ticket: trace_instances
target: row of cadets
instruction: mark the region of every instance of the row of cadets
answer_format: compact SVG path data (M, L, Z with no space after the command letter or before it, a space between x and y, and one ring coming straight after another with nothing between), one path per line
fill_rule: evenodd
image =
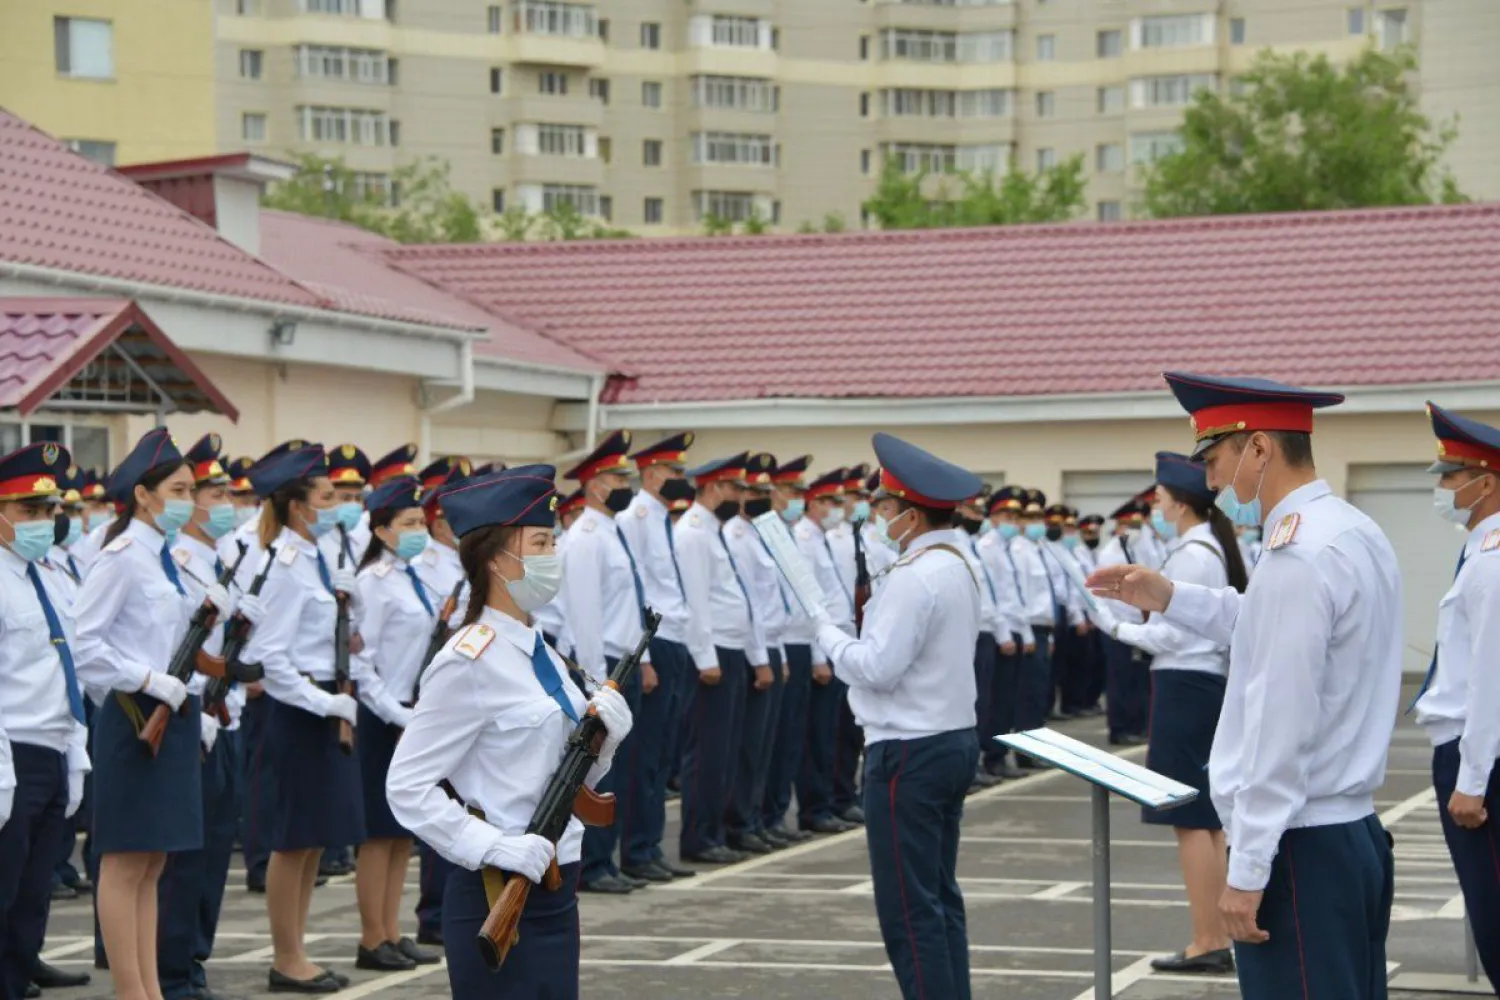
M1132 746L1145 743L1149 716L1151 656L1145 650L1120 642L1109 635L1100 633L1106 673L1106 716L1109 744ZM1112 536L1099 552L1095 569L1140 563L1137 550L1143 524L1150 513L1150 507L1134 496L1111 514L1114 525ZM1129 624L1141 624L1145 618L1138 610L1126 604L1106 598L1098 598L1114 620Z
M1098 514L1081 515L1077 509L1073 509L1065 526L1064 542L1069 547L1085 578L1097 568L1098 551L1104 518ZM1085 639L1087 654L1086 684L1082 697L1084 715L1103 715L1105 710L1102 701L1107 685L1107 671L1101 632L1091 627Z
M386 776L398 740L410 717L425 653L444 597L421 579L416 566L431 544L424 507L425 494L417 479L399 475L381 482L364 501L369 538L361 556L355 584L355 604L360 610L360 661L380 679L387 694L383 712L364 697L358 709L357 748L365 822L355 882L362 930L355 960L358 968L385 971L403 971L442 960L439 953L423 948L399 930L399 908L413 844L412 835L396 821L386 800Z
M848 704L847 687L835 677L833 684L838 688L839 696L833 774L833 812L844 822L858 825L864 822L858 784L859 765L863 751L863 734ZM852 609L857 589L857 553L864 555L862 540L856 545L856 536L871 512L866 480L870 473L867 465L863 463L842 469L843 487L843 520L828 536L840 577L850 597Z
M638 803L644 820L630 824L619 847L622 875L659 882L662 876L689 877L694 873L671 862L663 851L668 783L679 767L687 709L698 686L698 672L688 645L694 619L684 591L672 514L673 506L689 502L695 492L684 476L686 453L694 440L691 432L682 432L630 454L640 478L640 489L617 521L634 558L647 605L662 616L657 633L649 645L650 678L643 669L642 690L652 681L650 691L642 695L634 729L634 787L627 791L628 798Z
M1044 495L1032 490L1017 489L1016 495L1021 505L1015 521L1021 531L1009 542L1012 560L1021 583L1027 622L1032 632L1035 650L1029 669L1023 666L1017 691L1016 730L1024 731L1045 726L1052 707L1052 664L1057 646L1057 631L1068 627L1065 593L1054 584L1053 572L1043 554L1046 530L1043 518ZM1022 757L1016 763L1023 768L1034 766L1033 760Z
M609 435L563 477L580 483L582 504L577 517L566 531L561 550L562 580L561 596L571 634L573 657L593 688L603 685L620 660L637 646L643 633L645 595L635 554L616 516L627 510L633 499L630 487L629 432L621 429ZM583 837L581 891L622 894L647 884L622 874L614 859L617 845L629 840L631 827L647 824L645 807L632 792L638 787L636 737L627 738L612 770L597 786L598 792L621 792L613 825L587 828ZM645 684L656 690L656 673L648 664L649 650L641 669L620 689L633 714L638 714Z
M986 507L988 531L982 525L976 551L988 572L988 582L993 584L998 618L996 638L998 646L988 717L992 735L1019 730L1022 692L1037 689L1045 669L1038 657L1038 644L1027 610L1027 592L1016 554L1016 542L1021 532L1021 516L1025 499L1024 491L1015 487L1005 487L991 493ZM1007 780L1021 777L1021 772L1010 762L1005 746L987 738L980 741L985 772Z
M808 709L813 683L815 626L799 600L789 594L790 600L781 630L781 644L785 667L765 790L761 828L773 841L798 842L811 838L811 834L785 825L795 786L799 801L804 797L802 763L808 729ZM771 475L770 507L793 527L803 519L806 506L806 474L813 456L804 455L777 465ZM824 683L831 676L824 665Z
M80 570L78 576L80 581L99 554L104 533L116 517L116 505L108 495L104 478L96 470L88 469L84 471L84 483L80 491L85 503L85 514L83 536L68 548Z
M71 462L67 450L54 443L37 443L0 458L0 673L6 680L0 687L0 924L6 931L0 942L0 998L18 1000L27 996L33 977L58 971L41 962L56 856L65 840L65 825L80 807L89 760L83 696L75 665L76 638L61 573L40 566L54 540L54 518L61 494L59 482Z
M698 491L694 502L674 530L676 557L690 618L687 646L699 676L688 717L681 764L682 812L680 855L684 860L718 864L743 860L747 855L727 845L726 818L740 750L746 699L752 676L769 665L762 619L755 615L745 580L725 540L723 526L739 514L744 488L746 453L710 461L688 471Z
M1082 713L1088 707L1081 702L1087 687L1088 658L1087 637L1090 627L1084 615L1084 602L1077 586L1064 567L1073 558L1066 546L1066 522L1074 512L1063 503L1043 507L1044 538L1037 543L1047 566L1054 592L1066 611L1066 623L1061 622L1055 634L1051 667L1052 689L1049 705L1056 703L1049 718L1060 720L1072 718ZM1045 505L1045 496L1034 490L1041 504Z
M866 477L863 487L865 499L863 503L864 516L860 531L863 551L871 579L872 591L878 585L882 575L895 561L899 553L887 534L881 528L882 523L875 514L868 498L879 489L880 471L878 467ZM856 513L860 510L857 504Z
M1009 633L1008 625L1000 610L1000 594L992 574L978 553L976 541L985 520L981 514L991 492L987 485L973 496L965 498L956 505L953 518L957 545L979 584L981 611L973 661L976 690L976 735L981 748L993 741L992 737L1009 729L999 729L993 715L996 688L1002 686L1015 687L1014 671L1002 678L997 668L999 656L998 640ZM971 780L971 787L976 790L1000 783L1004 778L992 775L983 767L981 758Z
M726 523L722 532L734 565L744 585L752 614L757 619L765 645L767 659L764 664L753 664L744 707L738 759L731 762L732 792L726 818L727 847L749 854L765 854L791 843L765 824L764 805L772 754L779 735L777 728L786 668L781 645L790 610L790 600L782 589L780 574L751 520L771 512L775 457L765 452L748 456L745 467L746 492L737 514Z
M801 830L816 833L842 833L858 825L837 815L834 777L837 766L840 704L845 700L845 688L835 677L820 649L810 641L807 647L811 681L807 702L806 742L800 764L797 785L798 825ZM825 601L824 610L831 622L852 636L854 632L853 594L838 568L828 534L844 522L843 491L845 479L842 469L834 469L811 481L803 494L803 513L792 529L793 538L803 557L810 564Z

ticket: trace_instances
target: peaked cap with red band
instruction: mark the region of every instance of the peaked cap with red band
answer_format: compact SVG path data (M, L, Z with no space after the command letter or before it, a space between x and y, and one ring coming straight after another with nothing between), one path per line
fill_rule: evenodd
M1429 400L1427 410L1437 442L1438 460L1427 471L1440 474L1467 468L1490 470L1500 472L1500 430L1474 420L1445 410Z
M65 447L54 442L38 442L22 448L0 459L0 502L27 500L60 500L65 478L72 459Z
M1178 372L1167 372L1163 376L1180 404L1190 415L1196 444L1191 457L1198 457L1223 437L1241 432L1272 431L1311 433L1313 426L1313 410L1341 404L1346 397L1337 393L1303 389L1260 378L1232 379Z
M328 452L326 458L329 471L329 478L335 486L346 487L362 487L371 481L373 470L371 463L365 453L354 444L342 444Z
M876 494L894 496L924 507L953 510L961 503L979 494L984 484L979 477L916 446L885 433L876 433L871 440L881 468L881 488Z
M843 473L844 477L844 491L848 493L863 494L872 491L866 490L866 482L870 474L868 464L861 463L845 469Z
M230 489L232 493L253 493L253 487L249 478L249 471L255 463L253 459L246 457L239 457L228 463L226 470L230 478Z
M749 456L746 451L735 455L711 461L688 471L685 475L699 488L712 483L725 481L743 483L745 478L746 466Z
M777 465L774 456L769 453L754 453L748 457L745 464L745 478L747 486L763 492L769 490L774 481Z
M1012 486L1007 486L993 492L988 504L988 513L993 514L997 511L1008 511L1019 513L1024 506L1025 492L1023 488Z
M196 486L224 485L230 483L230 476L223 463L222 452L222 439L217 433L210 433L201 438L190 448L185 457L191 465Z
M378 486L389 479L401 476L415 476L417 471L414 465L418 448L413 444L405 444L377 460L373 464L367 481L370 486Z
M685 467L685 454L692 444L695 436L692 432L682 432L640 450L629 456L641 470L654 465L663 464L671 466L681 472Z
M585 459L564 474L563 478L582 482L586 482L602 474L629 474L633 468L631 461L627 456L631 440L631 433L626 430L617 430L601 441Z
M843 469L837 468L825 473L807 485L805 491L805 499L810 500L830 496L837 497L842 495L845 478Z
M268 498L280 488L294 482L300 482L327 476L328 470L325 450L321 444L310 444L296 450L263 459L250 470L249 476L258 496Z
M808 469L813 459L813 455L803 455L783 463L779 463L772 473L772 481L779 485L786 485L801 488Z
M571 493L560 501L557 510L557 517L562 517L576 510L582 509L586 503L586 499L583 490L579 489Z
M473 473L471 464L467 458L456 456L445 456L434 461L422 470L418 479L424 491L429 491L450 482L455 471L462 477Z

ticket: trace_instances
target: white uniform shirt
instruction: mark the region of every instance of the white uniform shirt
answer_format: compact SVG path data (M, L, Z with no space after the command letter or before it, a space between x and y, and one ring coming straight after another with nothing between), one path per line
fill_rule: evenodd
M446 602L457 594L453 614L449 619L450 627L456 628L464 616L466 591L465 576L457 550L433 538L427 547L414 561L418 575L426 586L428 595L433 602L434 609L439 611Z
M216 548L219 558L229 565L233 565L238 557L238 544L242 542L247 546L247 556L239 565L239 570L233 582L242 592L248 592L254 577L264 562L263 557L264 550L259 542L259 516L236 528L218 541Z
M606 657L621 658L634 650L642 636L642 610L632 569L632 553L628 553L614 517L587 506L567 531L567 542L562 559L562 592L573 639L574 659L589 678L600 685L609 678Z
M79 679L96 689L135 692L145 685L151 672L165 672L196 608L202 603L175 589L161 562L166 539L158 530L134 518L121 535L104 547L81 587L73 609L78 640L73 649Z
M1174 624L1155 614L1146 623L1122 622L1115 631L1115 638L1154 656L1152 670L1192 670L1223 676L1228 672L1228 647ZM1229 587L1222 549L1206 521L1190 528L1164 565L1162 572L1175 583L1186 583L1213 588Z
M978 588L968 562L943 551L926 552L933 544L946 543L958 548L961 542L952 530L929 531L912 541L867 606L862 637L856 640L834 625L821 625L817 637L837 677L848 685L849 706L865 731L866 745L893 739L915 739L976 726L976 684L972 662L980 628L981 607Z
M482 866L502 835L524 835L548 781L559 764L575 725L538 681L531 658L540 633L508 615L487 607L475 624L456 633L432 663L423 679L421 698L397 748L388 773L385 793L393 813L400 824L455 864L474 871ZM559 865L580 860L583 824L574 816L557 846ZM581 719L587 704L555 653L548 649L549 658L560 679L561 689ZM438 786L446 779L465 803L484 811L484 821L472 815ZM605 772L596 765L587 778L592 786Z
M1138 533L1134 546L1137 563L1158 571L1165 562L1168 546L1156 533L1149 523L1143 524Z
M357 600L361 610L361 637L364 646L358 657L367 668L378 674L391 698L404 704L413 701L413 692L443 597L434 599L419 579L415 584L407 570L408 564L387 550L376 560L362 569L356 579ZM433 610L429 613L421 598L425 596ZM418 594L417 586L423 586L422 596Z
M217 581L216 567L217 551L192 536L183 533L178 536L172 548L172 557L179 567L180 578L192 599L200 606L205 599L206 585ZM230 721L227 730L237 729L245 701L245 692L241 685L235 684L230 687L224 702ZM225 620L220 618L203 644L203 650L210 655L219 656L223 652ZM189 691L201 697L204 693L209 679L196 671L188 683Z
M752 525L743 517L735 517L724 526L725 541L749 594L757 628L764 646L779 648L790 615L791 597L783 591L779 572Z
M854 593L857 574L855 555L853 529L848 519L842 521L832 529L825 532L834 567L845 590L850 594Z
M640 574L648 605L662 617L657 636L667 640L686 644L690 622L690 613L673 556L676 529L671 524L667 509L659 500L643 490L638 492L625 512L617 519L625 533Z
M811 565L817 582L824 595L825 609L834 625L851 635L854 631L852 593L846 590L843 580L836 568L830 546L826 541L824 530L805 515L793 527L791 532L798 549ZM786 641L812 643L814 636L813 631L797 633L794 639L790 634Z
M997 634L997 641L1008 643L1013 635L1019 635L1023 644L1034 643L1034 638L1026 607L1026 595L1023 579L1016 565L1011 545L998 530L992 530L976 542L975 551L988 570L996 590L998 615L1002 625L1002 633Z
M1025 610L1027 621L1031 626L1053 628L1056 624L1056 606L1062 603L1062 596L1054 593L1051 575L1045 562L1039 544L1022 536L1018 536L1010 541L1010 551L1025 592Z
M70 770L87 770L87 730L72 717L61 656L52 642L44 610L27 570L27 563L5 547L0 545L0 679L0 762L10 758L10 742L39 746L68 755ZM38 568L38 573L76 662L76 641L71 614L64 602L59 574Z
M676 525L674 537L678 563L690 610L691 622L687 646L699 671L719 666L714 646L743 650L753 666L769 663L760 629L753 619L747 597L748 584L743 589L731 563L730 553L722 536L718 519L700 503L695 502Z
M70 550L80 570L80 578L86 575L101 550L104 536L114 519L112 517L107 523L87 532Z
M998 590L986 567L978 555L975 538L962 529L954 529L954 535L958 540L958 548L964 554L979 585L981 612L978 629L994 638L1001 636L1004 625L998 606Z
M1484 796L1500 747L1500 671L1495 668L1496 649L1500 649L1500 513L1482 520L1468 535L1464 547L1464 563L1453 584L1438 606L1437 672L1415 706L1417 721L1425 727L1434 747L1459 739L1460 761L1456 790L1467 795Z
M1097 558L1097 568L1106 568L1111 566L1137 564L1132 541L1127 534L1119 534L1112 537L1102 546ZM1095 600L1113 614L1116 620L1122 623L1140 624L1145 618L1139 610L1125 603L1097 596Z
M1064 568L1065 561L1074 561L1072 554L1059 542L1044 540L1036 544L1043 562L1047 570L1056 600L1065 608L1067 624L1076 626L1085 620L1082 599L1077 587Z
M865 557L867 570L871 577L872 587L876 586L876 578L897 560L899 553L876 535L871 521L867 520L861 527L861 550Z
M1382 785L1401 684L1402 630L1402 581L1394 552L1374 521L1341 499L1321 479L1293 491L1271 511L1266 523L1273 532L1292 514L1300 516L1291 542L1266 552L1245 594L1182 583L1176 587L1165 618L1231 648L1228 687L1210 759L1211 794L1232 849L1227 882L1247 892L1264 888L1282 835L1286 829L1354 822L1374 812L1374 793Z

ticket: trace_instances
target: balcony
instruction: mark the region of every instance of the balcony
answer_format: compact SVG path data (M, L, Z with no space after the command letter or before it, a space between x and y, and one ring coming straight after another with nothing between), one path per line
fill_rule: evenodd
M503 112L510 122L554 122L562 124L590 126L598 130L604 123L605 107L599 100L585 95L577 96L552 96L533 93L528 93L504 98L500 102Z
M517 155L510 158L510 176L513 183L524 184L564 184L603 187L605 163L597 158L572 157L548 155Z
M909 28L951 31L975 31L1014 28L1017 22L1016 4L1011 3L977 6L944 6L895 2L891 1L875 5L875 23L877 28Z
M511 37L510 44L511 61L517 64L548 65L581 68L599 68L604 65L606 53L605 42L595 37L523 33Z
M974 117L954 118L907 116L886 117L876 120L876 140L881 143L924 143L967 145L981 145L1015 142L1016 128L1015 115L1005 117L983 118Z
M778 76L778 56L775 50L744 47L720 46L703 46L688 49L683 55L686 75L710 75L773 78Z

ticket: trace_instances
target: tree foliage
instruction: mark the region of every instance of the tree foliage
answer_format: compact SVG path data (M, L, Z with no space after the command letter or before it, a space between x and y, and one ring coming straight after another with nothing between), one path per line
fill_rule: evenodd
M1409 52L1388 55L1372 49L1340 68L1321 55L1262 53L1231 94L1199 93L1180 130L1183 148L1159 159L1146 170L1145 211L1155 217L1336 209L1465 201L1440 161L1457 133L1452 123L1433 124L1421 111L1409 79L1416 62Z
M909 229L1056 222L1072 219L1085 204L1082 154L1034 174L1013 169L998 177L989 172L977 174L958 172L945 176L937 186L935 199L926 195L927 172L907 173L895 157L885 163L874 194L861 205L866 214L883 229Z
M459 243L479 241L483 235L483 213L472 200L451 188L449 164L427 157L397 168L390 177L391 189L398 197L385 197L380 191L361 188L357 174L340 159L307 154L296 156L298 171L292 179L274 186L262 200L267 207L348 222L403 243Z

